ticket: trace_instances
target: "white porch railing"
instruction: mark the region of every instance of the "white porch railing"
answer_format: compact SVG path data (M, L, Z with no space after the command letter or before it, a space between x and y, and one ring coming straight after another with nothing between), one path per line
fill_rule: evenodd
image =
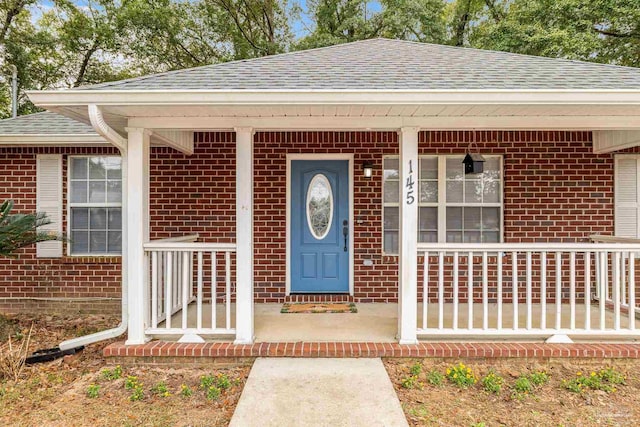
M640 239L627 238L621 237L602 235L592 235L590 238L592 242L599 243L614 243L618 244L622 243L633 244L640 244ZM628 268L629 264L629 259L630 253L622 253L619 266L621 280L632 280L629 276L631 273ZM596 293L595 298L599 300L603 297L607 304L612 305L613 301L611 298L611 290L610 286L596 287ZM630 306L630 302L628 297L627 288L623 286L621 289L621 306L623 310L628 310ZM610 283L608 272L605 272L605 282ZM635 309L635 313L640 313L640 307L636 304ZM596 275L599 277L598 265L596 265ZM639 253L635 255L638 257ZM600 293L602 290L603 294Z
M232 287L232 255L236 250L235 244L194 243L196 236L186 236L181 238L153 241L144 245L145 253L150 266L150 300L148 320L149 327L145 331L146 335L210 336L235 334L235 330L232 326L232 301L234 294ZM219 312L218 304L223 304L223 313Z
M502 336L530 336L549 337L555 335L579 336L636 337L640 335L640 328L636 330L636 316L632 308L630 316L628 307L637 309L635 264L640 250L640 243L577 244L534 243L514 244L419 244L418 301L423 302L418 314L418 335L422 337L463 336L482 338ZM596 300L597 295L608 296Z

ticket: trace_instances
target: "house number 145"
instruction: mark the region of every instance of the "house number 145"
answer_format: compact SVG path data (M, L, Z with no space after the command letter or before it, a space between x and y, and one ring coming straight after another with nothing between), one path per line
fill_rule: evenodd
M415 182L413 176L412 160L409 160L409 173L406 179L405 188L407 189L406 196L406 204L409 205L413 204L415 201L414 192L414 188Z

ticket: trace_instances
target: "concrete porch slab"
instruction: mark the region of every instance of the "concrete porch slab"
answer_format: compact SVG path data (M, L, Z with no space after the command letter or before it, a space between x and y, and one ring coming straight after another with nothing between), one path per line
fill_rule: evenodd
M240 399L230 423L230 427L273 426L383 426L388 427L408 425L395 391L380 359L272 359L259 358L255 361Z
M255 336L257 342L293 342L304 341L349 342L395 342L395 336L397 332L397 322L398 306L394 303L383 304L367 303L356 303L358 313L281 313L282 304L255 304Z

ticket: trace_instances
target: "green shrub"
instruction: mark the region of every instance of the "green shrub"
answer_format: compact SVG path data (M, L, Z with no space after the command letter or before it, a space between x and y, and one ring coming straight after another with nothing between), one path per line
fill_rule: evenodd
M403 388L410 389L416 388L423 389L422 385L418 380L418 376L416 375L413 375L406 377L401 380L401 384Z
M151 392L155 395L159 397L166 397L170 396L170 394L167 386L164 381L160 381L159 383L154 386L151 390Z
M532 392L533 390L533 386L531 382L527 376L520 376L515 382L513 386L513 388L516 393L523 394L527 394Z
M504 382L503 378L491 370L486 376L482 378L481 383L485 391L497 394L501 391Z
M563 387L568 390L577 393L581 393L588 389L605 391L607 393L611 393L617 391L616 385L624 384L625 376L618 372L613 368L606 368L599 371L592 371L589 375L585 375L581 372L577 372L576 377L569 380L563 380L562 383Z
M127 377L125 380L125 389L128 390L134 389L135 387L138 383L138 377L134 376L127 376Z
M110 380L110 381L114 380L119 379L122 377L122 369L120 365L118 365L113 369L104 369L102 372L102 377L106 380Z
M611 384L615 384L617 385L625 383L626 377L621 373L617 371L613 367L609 367L599 371L599 375L603 381L605 381Z
M451 367L446 369L446 376L449 381L457 386L461 388L466 388L473 385L477 382L477 378L471 369L460 362L460 363Z
M216 384L216 380L214 376L212 375L202 375L200 379L200 388L205 389L205 390L212 386Z
M540 386L546 384L549 380L549 376L546 372L542 371L538 371L529 375L528 378L533 385L536 386Z
M87 397L92 398L97 398L99 395L100 386L96 384L92 384L88 386L87 393Z
M193 393L190 387L182 383L180 391L180 395L183 397L191 397Z
M231 382L227 375L223 374L218 374L216 377L216 386L222 390L226 390L230 388L231 386Z
M410 374L413 376L418 376L422 371L422 366L420 363L416 363L410 367Z
M134 387L133 386L131 394L128 398L132 401L139 401L144 399L144 394L143 387L142 383L136 383Z
M427 373L426 378L428 383L433 386L441 386L443 383L444 379L444 375L440 372L436 370L432 370Z
M214 385L210 385L206 390L206 395L207 399L214 400L220 397L221 391L221 389Z

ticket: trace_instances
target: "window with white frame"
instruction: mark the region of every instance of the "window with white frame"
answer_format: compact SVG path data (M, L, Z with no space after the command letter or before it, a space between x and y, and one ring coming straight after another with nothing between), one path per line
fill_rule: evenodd
M502 213L502 156L485 156L484 173L464 175L463 156L446 156L426 155L419 158L418 238L418 242L463 242L467 243L496 242L501 241ZM397 254L399 241L399 161L397 157L384 157L383 210L383 251L388 254Z
M69 198L68 196L70 237L69 250L71 255L112 255L121 253L122 245L122 197L121 158L116 156L94 157L74 157L69 158Z

